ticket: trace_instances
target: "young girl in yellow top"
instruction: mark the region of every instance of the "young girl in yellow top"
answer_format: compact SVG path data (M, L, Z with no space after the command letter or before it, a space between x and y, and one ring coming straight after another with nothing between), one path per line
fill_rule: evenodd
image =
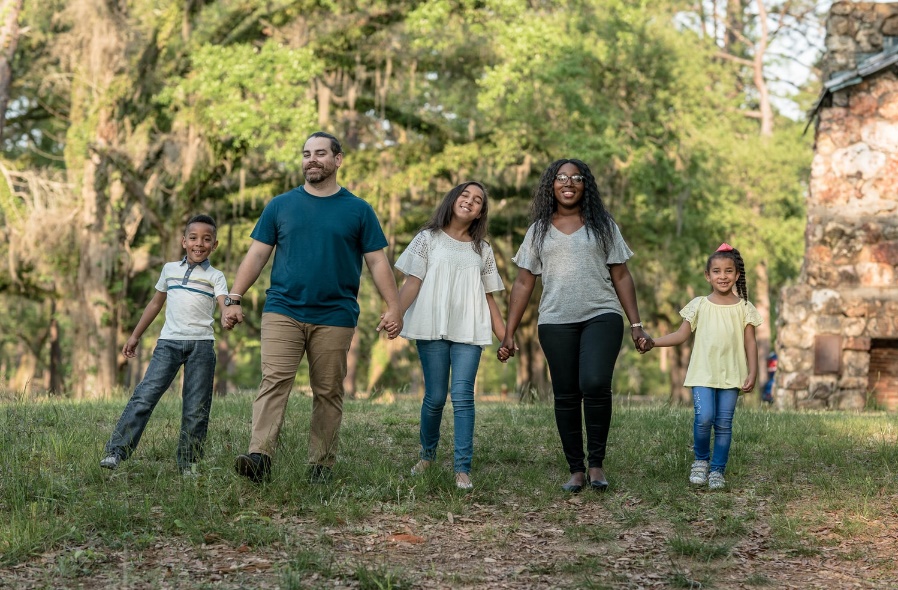
M724 242L709 258L706 264L705 277L713 289L710 295L694 299L679 312L684 321L676 332L652 340L640 339L640 350L646 351L655 346L675 346L684 343L694 330L695 338L684 386L692 387L694 406L694 461L691 467L689 479L692 485L708 485L710 489L723 489L726 485L724 476L732 435L732 422L739 393L754 389L758 371L758 355L755 329L762 321L757 310L748 300L744 263L739 251ZM710 436L712 424L714 428L713 456L710 447Z

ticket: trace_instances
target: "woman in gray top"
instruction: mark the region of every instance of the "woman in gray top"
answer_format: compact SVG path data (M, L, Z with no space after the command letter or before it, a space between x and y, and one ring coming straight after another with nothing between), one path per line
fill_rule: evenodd
M612 411L612 378L623 335L623 312L628 316L633 343L645 337L649 349L652 341L640 322L634 283L626 263L632 254L612 217L603 205L594 176L584 162L574 159L562 159L552 163L542 175L531 202L532 223L513 261L520 267L509 298L507 327L499 354L513 355L515 349L514 336L533 291L537 276L542 276L543 290L539 305L538 336L548 363L553 389L556 422L571 476L561 489L575 493L588 483L594 489L602 491L608 487L603 464ZM583 423L585 417L587 455L583 447ZM588 457L588 476L584 461Z

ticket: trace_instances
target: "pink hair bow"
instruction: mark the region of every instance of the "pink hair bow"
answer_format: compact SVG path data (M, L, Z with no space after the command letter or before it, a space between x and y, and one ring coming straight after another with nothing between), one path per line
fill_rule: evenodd
M734 248L730 245L726 243L722 243L715 252L728 252L734 250Z

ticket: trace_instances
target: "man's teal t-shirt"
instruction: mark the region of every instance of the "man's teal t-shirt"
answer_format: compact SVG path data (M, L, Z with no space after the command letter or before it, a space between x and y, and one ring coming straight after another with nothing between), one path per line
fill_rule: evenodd
M270 286L263 311L285 315L301 322L328 326L355 327L359 317L358 292L364 254L387 247L387 242L373 207L344 188L331 196L317 197L310 194L301 186L275 198L266 206L251 235L253 239L275 247Z

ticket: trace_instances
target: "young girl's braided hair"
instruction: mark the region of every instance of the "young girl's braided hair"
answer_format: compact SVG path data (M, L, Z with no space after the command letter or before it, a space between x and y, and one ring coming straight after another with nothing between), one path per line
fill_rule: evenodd
M748 302L748 295L744 261L739 251L735 248L724 242L708 259L706 265L706 273L710 273L711 264L714 259L725 258L733 261L739 276L736 282L736 287L738 295L742 298L744 302Z

